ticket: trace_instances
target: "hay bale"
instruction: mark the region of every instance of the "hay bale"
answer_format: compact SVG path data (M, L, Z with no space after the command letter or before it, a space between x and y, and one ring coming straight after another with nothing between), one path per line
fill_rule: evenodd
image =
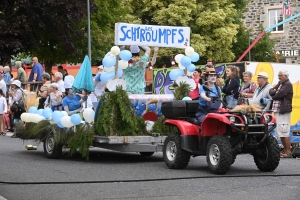
M242 104L244 105L239 105L234 108L235 109L230 110L230 112L239 112L251 114L253 113L260 112L262 111L261 107L258 105L252 105Z

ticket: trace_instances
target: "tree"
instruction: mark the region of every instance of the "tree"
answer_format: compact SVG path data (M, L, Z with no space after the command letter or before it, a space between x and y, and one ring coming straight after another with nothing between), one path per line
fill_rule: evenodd
M52 64L56 62L64 62L68 60L82 60L83 55L81 47L82 41L84 38L85 30L82 22L86 20L87 6L85 1L77 0L66 0L62 1L48 0L40 0L36 1L26 0L15 0L13 1L5 0L0 3L1 14L0 17L0 28L5 31L0 33L0 44L7 44L2 47L0 56L2 63L7 61L13 55L15 55L20 52L24 52L33 55L38 56L40 60L45 62L47 71L51 71ZM92 2L91 5L91 12L95 12L96 8Z
M217 60L225 62L232 61L234 55L231 50L231 47L237 33L238 26L235 22L234 19L237 13L232 0L226 0L222 1L214 0L209 1L203 0L168 0L164 1L156 0L145 0L141 1L127 0L126 2L132 6L131 15L128 15L127 20L132 23L140 23L154 25L187 26L191 27L191 46L203 57L212 57ZM160 55L166 56L175 55L184 50L172 49L167 48L160 50Z

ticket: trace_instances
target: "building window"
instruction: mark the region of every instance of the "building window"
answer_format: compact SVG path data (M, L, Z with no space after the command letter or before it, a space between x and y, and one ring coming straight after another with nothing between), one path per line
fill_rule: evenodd
M282 22L283 20L282 10L280 9L271 9L273 10L269 10L269 27L278 23ZM272 29L272 32L283 32L283 24L281 25L276 27Z

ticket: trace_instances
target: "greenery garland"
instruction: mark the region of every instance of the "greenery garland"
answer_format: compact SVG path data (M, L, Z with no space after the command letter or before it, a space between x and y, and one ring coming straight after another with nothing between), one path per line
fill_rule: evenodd
M188 95L191 90L192 89L190 85L184 81L185 82L180 82L178 86L179 87L174 87L174 91L173 92L174 96L174 100L181 100L185 97L188 96Z
M158 133L162 135L168 135L170 133L174 133L178 132L178 131L177 127L173 126L170 126L164 125L164 123L166 119L164 116L162 116L156 121L155 122L152 128L152 132L154 133Z
M101 100L100 98L101 105L99 108L97 115L97 119L95 123L95 131L96 135L105 136L126 136L147 135L149 134L146 129L146 124L143 118L137 116L131 106L131 103L129 98L127 92L120 87L117 86L116 91L108 92L102 95Z

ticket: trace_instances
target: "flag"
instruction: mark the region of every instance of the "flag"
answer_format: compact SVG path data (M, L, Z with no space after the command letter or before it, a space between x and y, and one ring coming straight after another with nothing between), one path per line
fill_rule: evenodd
M288 0L283 0L282 5L282 14L285 15L292 16L291 7L290 1Z

